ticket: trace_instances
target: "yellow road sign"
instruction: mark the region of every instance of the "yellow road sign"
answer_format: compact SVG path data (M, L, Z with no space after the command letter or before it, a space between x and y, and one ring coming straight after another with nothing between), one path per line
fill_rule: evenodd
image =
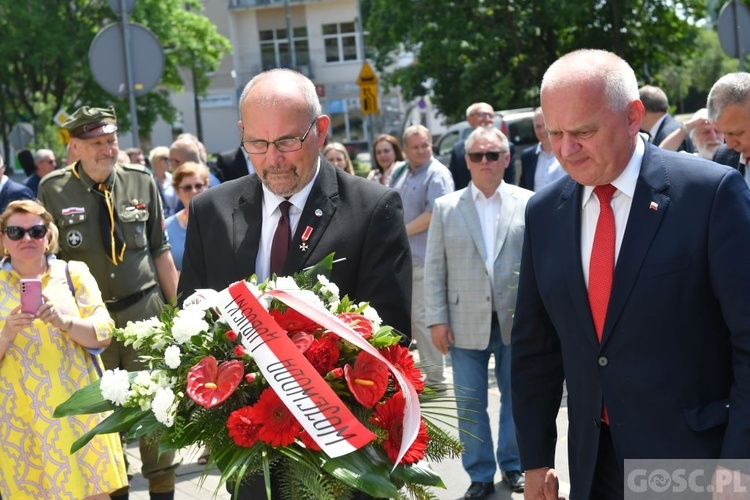
M379 80L377 76L372 69L372 68L366 60L363 64L357 80L356 82L360 87L369 85L373 85L378 84Z
M362 114L376 114L380 113L378 101L377 84L372 85L360 85L360 107Z

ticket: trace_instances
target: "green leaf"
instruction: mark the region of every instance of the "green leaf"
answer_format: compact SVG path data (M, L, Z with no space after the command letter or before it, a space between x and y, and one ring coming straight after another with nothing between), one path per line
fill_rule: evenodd
M149 409L145 411L138 408L126 408L120 407L109 416L80 438L74 442L71 448L71 453L75 453L88 443L94 436L101 434L106 434L120 432L129 430L141 419L150 413Z
M97 381L86 387L77 391L67 400L59 405L54 411L53 416L57 418L74 415L100 413L117 409L118 407L111 402L103 398L100 388L100 380Z
M330 276L331 276L335 252L332 252L316 264L303 270L305 275L309 278L317 282L317 275L323 275L330 280Z
M398 487L390 480L390 469L392 465L385 455L375 452L371 444L361 449L346 455L336 458L327 458L320 454L319 459L324 470L339 480L352 487L378 498L398 498Z
M443 488L446 488L446 486L438 474L431 470L427 462L419 462L419 463L406 466L399 466L392 472L392 477L398 481L415 483Z

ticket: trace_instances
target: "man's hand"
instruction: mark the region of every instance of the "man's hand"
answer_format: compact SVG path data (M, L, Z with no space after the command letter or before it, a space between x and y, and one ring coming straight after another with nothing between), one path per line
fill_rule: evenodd
M443 354L448 354L450 345L454 343L452 332L447 323L441 323L431 326L431 336L433 345Z
M555 469L549 468L539 468L525 471L525 481L524 500L561 500L564 498L559 495L559 483Z

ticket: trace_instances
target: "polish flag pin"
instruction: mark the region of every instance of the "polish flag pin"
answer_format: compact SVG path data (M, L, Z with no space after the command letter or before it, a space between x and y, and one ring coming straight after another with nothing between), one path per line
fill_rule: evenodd
M649 207L649 209L654 211L658 210L658 205L656 202L652 201L651 200Z

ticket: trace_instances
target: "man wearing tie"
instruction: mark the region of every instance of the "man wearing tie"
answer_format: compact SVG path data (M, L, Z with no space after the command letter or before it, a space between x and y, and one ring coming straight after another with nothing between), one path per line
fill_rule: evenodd
M214 187L191 200L191 215L188 223L183 266L177 290L183 300L199 288L222 290L234 282L256 274L262 281L276 273L280 276L290 275L316 263L332 252L339 261L334 264L331 279L344 294L357 301L369 301L385 322L410 336L411 257L403 217L401 200L395 192L378 184L348 174L332 166L319 154L328 130L329 116L323 115L313 82L293 70L277 69L259 74L247 84L240 98L242 144L254 165L255 173ZM254 483L244 483L239 498L259 498L257 491L263 491L263 477L253 476ZM274 481L274 498L278 498Z
M516 312L512 335L512 377L513 405L522 465L526 471L526 498L557 498L557 483L553 460L556 437L555 421L565 380L568 392L571 498L622 499L624 459L734 459L750 457L750 287L750 193L738 172L696 157L665 151L643 141L638 135L644 111L633 70L619 56L600 50L581 50L563 56L546 71L541 88L541 105L556 157L572 179L561 178L529 201Z

